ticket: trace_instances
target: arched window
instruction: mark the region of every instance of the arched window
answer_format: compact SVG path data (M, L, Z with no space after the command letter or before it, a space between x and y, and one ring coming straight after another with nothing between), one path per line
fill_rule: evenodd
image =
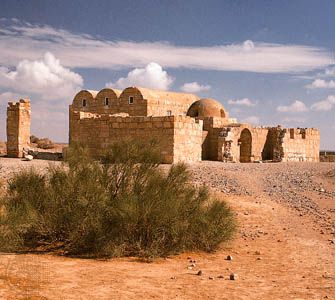
M87 106L87 102L86 99L82 99L82 106L85 107Z
M108 106L109 104L109 98L107 97L105 97L104 102L104 106Z

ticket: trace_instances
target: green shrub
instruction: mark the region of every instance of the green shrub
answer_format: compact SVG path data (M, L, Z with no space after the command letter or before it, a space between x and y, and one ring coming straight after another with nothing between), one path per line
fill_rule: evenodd
M235 228L234 218L232 213L225 203L210 198L208 191L204 188L197 189L190 184L190 174L184 164L175 164L166 172L159 167L159 152L153 143L148 146L134 141L115 143L99 162L91 159L86 149L78 146L69 149L67 165L49 168L44 175L33 169L16 174L9 182L7 194L2 200L2 212L0 220L0 243L3 249L16 251L36 249L53 250L57 249L68 255L80 255L100 257L127 256L136 256L148 258L178 253L185 250L196 250L213 251L223 242L231 238Z

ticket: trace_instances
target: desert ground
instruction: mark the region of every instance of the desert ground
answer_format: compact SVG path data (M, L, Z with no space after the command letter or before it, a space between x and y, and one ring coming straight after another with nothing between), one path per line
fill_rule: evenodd
M228 202L235 211L239 226L235 239L214 253L185 253L165 259L158 259L151 263L145 263L133 258L102 260L82 259L56 256L51 254L0 254L0 299L194 299L335 299L335 163L300 163L228 164L204 161L190 166L195 185L207 184L215 196ZM0 158L0 179L6 179L19 169L33 166L42 170L47 167L50 162L39 160L27 162L16 159ZM229 280L231 272L237 275L236 280ZM195 260L195 266L191 266L190 260ZM195 275L202 269L202 276ZM226 260L228 255L232 256L232 260Z

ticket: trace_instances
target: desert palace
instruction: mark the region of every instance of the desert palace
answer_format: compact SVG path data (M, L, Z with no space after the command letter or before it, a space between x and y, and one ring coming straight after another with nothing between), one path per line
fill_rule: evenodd
M126 139L135 139L145 142L156 140L161 154L162 163L191 162L206 160L213 160L226 162L289 161L303 161L314 162L319 161L320 134L318 129L312 128L293 128L253 126L246 123L240 123L235 119L230 117L222 104L212 99L201 99L193 94L189 94L155 90L137 87L128 87L122 91L110 88L105 88L100 91L82 90L76 94L69 108L69 144L78 143L86 146L94 157L98 157L114 142ZM7 155L11 157L22 157L24 148L29 148L30 124L31 109L29 100L22 99L18 102L9 102L7 109Z

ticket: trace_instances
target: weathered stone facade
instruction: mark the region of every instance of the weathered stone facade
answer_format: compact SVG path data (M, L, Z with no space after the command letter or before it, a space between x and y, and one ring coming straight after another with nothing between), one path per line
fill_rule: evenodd
M30 132L31 112L30 101L27 99L22 99L18 102L9 102L7 108L7 157L23 157L23 150L24 148L28 149L30 142Z
M248 124L238 123L235 119L229 118L228 113L220 103L212 99L200 99L195 95L152 90L135 87L129 87L122 91L106 88L99 92L85 90L80 92L76 95L70 108L69 141L85 144L94 156L98 156L113 142L123 139L139 139L145 142L155 138L159 143L161 151L162 163L173 163L181 161L192 162L206 159L229 162L282 161L319 161L319 151L320 137L318 129L310 128L287 129L280 127L255 127Z

